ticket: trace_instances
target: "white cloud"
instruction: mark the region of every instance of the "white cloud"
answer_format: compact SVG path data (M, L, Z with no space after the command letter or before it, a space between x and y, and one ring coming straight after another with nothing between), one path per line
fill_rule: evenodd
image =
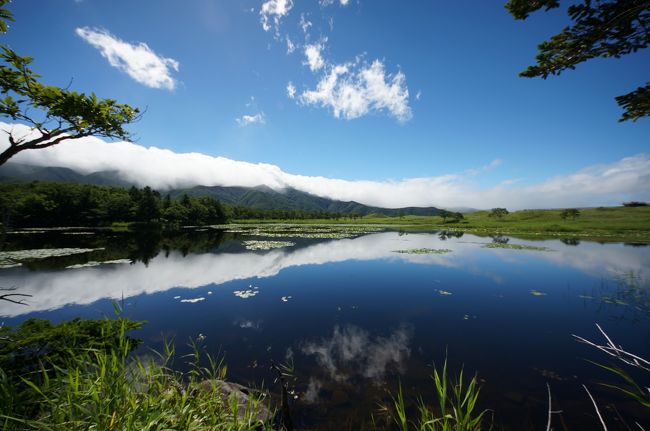
M326 7L331 5L335 3L337 1L335 0L320 0L319 3L321 6L322 7ZM342 6L346 6L349 4L349 0L339 0L340 5Z
M286 16L293 7L293 0L268 0L262 4L260 11L261 21L263 29L268 32L273 29L276 38L279 38L279 30L282 18Z
M421 99L422 93L420 89L416 94L415 99L416 97L417 102L418 101Z
M297 91L295 87L291 81L289 82L288 83L286 88L287 94L287 95L290 99L294 99Z
M478 168L475 168L469 169L465 172L469 175L477 175L483 172L487 172L492 170L497 167L502 165L503 161L500 159L495 159L488 163L488 164ZM512 180L507 180L508 184L512 182Z
M263 112L252 115L245 115L235 120L237 124L241 127L245 127L252 124L265 124L265 116Z
M332 109L333 113L336 118L354 119L372 112L386 111L400 122L408 121L412 116L411 110L408 103L409 92L405 82L405 76L401 71L393 75L386 74L383 63L376 59L370 66L357 62L331 66L321 78L315 90L307 90L300 95L300 103L307 105L318 105Z
M305 14L301 12L299 24L304 34L307 34L309 30L312 26L312 22L306 19Z
M217 186L249 186L266 185L277 190L292 188L324 197L346 201L354 200L365 204L393 208L411 206L468 207L481 208L504 207L511 209L617 205L626 200L650 201L650 156L642 154L601 165L590 166L576 172L551 178L533 185L508 184L504 182L494 187L485 187L474 183L475 177L468 172L431 177L402 179L398 181L355 181L287 173L275 165L260 163L255 164L197 153L179 153L155 147L147 147L127 142L106 142L98 138L89 137L63 143L45 149L22 151L11 161L41 166L57 166L70 168L86 173L109 170L116 171L126 180L160 189L188 187L196 185ZM30 132L26 126L0 123L0 130L14 130L14 137ZM7 134L0 132L0 151L9 146Z
M162 57L151 50L146 43L131 44L111 35L108 31L86 27L82 27L75 30L76 34L100 51L102 55L109 61L110 65L121 70L138 82L152 88L162 88L172 90L176 87L176 82L171 73L179 70L179 62L171 58Z
M304 45L304 53L307 60L302 64L308 65L311 71L315 72L321 69L325 66L325 61L322 56L320 52L324 49L324 45L327 41L326 38L317 43Z
M296 49L296 45L293 43L289 37L290 36L286 36L287 50L287 54L289 54L293 53Z

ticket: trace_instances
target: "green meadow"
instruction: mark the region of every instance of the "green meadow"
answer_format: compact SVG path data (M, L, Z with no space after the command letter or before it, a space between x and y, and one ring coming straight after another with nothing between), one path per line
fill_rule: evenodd
M373 214L359 218L342 218L338 220L315 219L307 220L233 220L233 222L244 224L266 224L283 223L317 225L377 225L409 231L440 230L461 231L481 235L513 235L529 238L574 238L601 241L650 242L650 207L604 207L579 209L579 217L562 219L562 209L536 210L523 210L510 213L500 218L492 217L490 211L480 211L464 214L464 219L459 221L444 220L439 216L413 216L391 217Z

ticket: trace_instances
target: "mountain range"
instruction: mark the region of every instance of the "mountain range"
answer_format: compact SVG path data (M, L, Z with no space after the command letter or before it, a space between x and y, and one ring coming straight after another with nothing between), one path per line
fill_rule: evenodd
M339 201L321 197L294 189L275 190L263 185L252 187L199 186L189 188L166 190L159 190L164 194L169 194L173 199L186 194L192 197L209 196L225 204L267 210L295 210L349 214L355 213L360 215L379 214L388 216L409 215L436 215L441 211L437 208L430 207L383 208L365 205L354 201ZM42 167L10 162L0 167L0 182L46 181L90 184L104 186L129 187L135 184L121 178L118 171L101 171L88 174L84 174L68 168L58 167Z

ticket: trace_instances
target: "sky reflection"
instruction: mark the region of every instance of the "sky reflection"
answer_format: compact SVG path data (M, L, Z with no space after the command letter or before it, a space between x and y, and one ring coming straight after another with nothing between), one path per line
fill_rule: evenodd
M183 255L179 252L161 253L150 260L147 266L141 263L122 263L57 270L31 271L25 268L0 269L0 286L14 286L22 293L31 295L28 307L0 302L0 316L13 317L37 311L54 310L69 304L90 304L101 299L117 299L161 292L177 287L194 288L209 285L219 285L231 281L275 276L283 269L305 265L320 265L351 260L364 261L385 259L423 265L436 265L465 271L495 280L503 280L507 275L491 265L487 267L480 260L487 258L495 259L511 267L523 267L534 258L555 266L572 268L594 276L606 277L628 273L644 275L650 265L650 255L645 248L626 247L619 244L602 244L583 242L578 246L567 245L559 241L532 242L513 239L509 243L542 245L552 250L547 252L536 251L481 248L492 239L466 235L461 238L449 238L436 234L423 233L403 235L393 232L383 232L350 239L327 241L301 247L291 247L263 252L220 252ZM449 249L453 252L442 254L407 254L394 251L420 248Z

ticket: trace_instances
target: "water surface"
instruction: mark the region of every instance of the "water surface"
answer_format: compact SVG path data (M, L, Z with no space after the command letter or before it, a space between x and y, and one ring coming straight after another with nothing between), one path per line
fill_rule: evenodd
M125 316L149 322L135 334L149 347L160 349L164 340L174 338L181 354L186 340L201 338L204 350L225 357L231 379L245 384L273 386L270 361L294 364L294 413L304 429L360 429L368 426L379 405L388 402L400 383L409 397L433 402L432 363L441 364L447 356L452 373L477 373L482 384L481 405L494 411L495 422L509 429L544 429L547 411L546 383L550 384L556 411L556 429L596 429L597 419L581 385L589 385L610 422L610 429L626 429L623 420L650 425L634 403L598 386L598 382L619 383L585 359L611 363L591 347L575 342L572 333L600 341L595 323L599 323L620 345L642 356L650 357L650 295L649 288L650 248L617 244L602 244L572 239L537 241L445 233L353 232L341 239L279 231L227 233L211 229L191 229L168 237L156 232L128 233L82 230L9 234L3 250L76 249L73 253L22 261L22 265L0 269L0 286L12 286L31 296L28 307L0 302L0 314L10 327L31 316L57 321L77 317L113 316L113 304L122 304ZM276 241L271 250L253 250L252 240Z

